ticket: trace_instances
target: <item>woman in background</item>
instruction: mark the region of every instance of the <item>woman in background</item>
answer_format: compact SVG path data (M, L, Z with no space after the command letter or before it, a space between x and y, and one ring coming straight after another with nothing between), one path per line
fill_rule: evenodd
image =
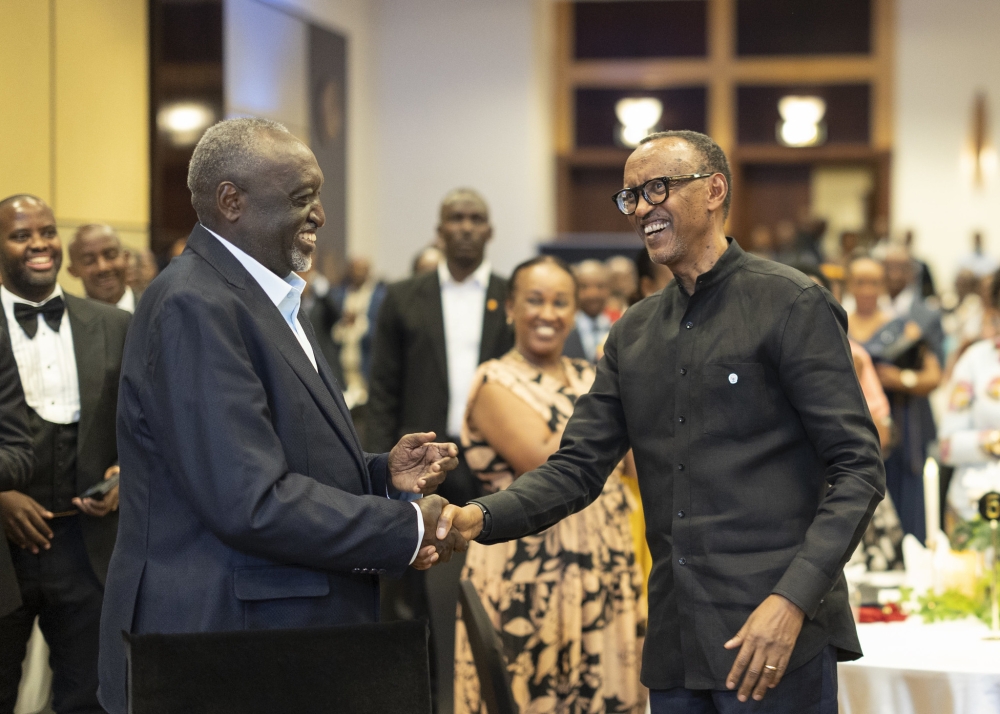
M956 467L947 495L947 503L961 519L970 520L978 513L978 501L987 491L1000 491L1000 336L994 336L974 343L965 350L955 365L949 386L949 402L941 424L940 458L944 464ZM993 313L1000 307L1000 271L993 277L989 295L988 312Z
M617 471L610 476L601 496L589 507L537 535L489 547L471 542L462 578L472 581L501 638L515 698L522 712L545 713L635 712L644 709L644 696L639 680L640 629L645 627L645 614L640 611L641 578L635 564L629 521L632 499ZM596 375L590 363L562 357L563 344L573 325L576 303L576 282L566 264L548 256L522 263L511 276L507 313L515 332L515 347L507 356L481 364L473 383L462 436L469 466L491 492L506 488L520 475L541 465L555 452L578 397L588 391ZM461 616L456 627L455 714L483 713L475 667Z

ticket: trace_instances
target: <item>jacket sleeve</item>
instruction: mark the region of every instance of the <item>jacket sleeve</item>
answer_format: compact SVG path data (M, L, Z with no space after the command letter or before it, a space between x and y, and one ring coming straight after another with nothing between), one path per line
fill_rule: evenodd
M798 413L807 435L823 462L827 464L825 475L828 486L800 549L772 592L787 597L810 617L814 617L821 601L832 588L846 563L854 552L885 490L885 473L881 458L878 437L857 379L847 339L837 313L841 308L830 304L820 288L812 286L802 291L792 306L781 336L778 373L784 393Z
M356 496L289 469L284 457L284 447L273 427L268 396L261 376L256 372L241 331L242 318L223 305L201 295L187 292L172 296L161 307L146 357L149 367L144 410L162 453L171 455L171 472L197 516L218 538L234 549L282 563L338 571L351 571L356 567L385 569L389 575L400 576L411 559L418 528L413 506L375 495ZM320 469L358 468L351 460L345 464L323 464Z
M372 352L372 357L368 407L369 413L369 434L365 448L377 453L387 452L396 444L399 427L404 353L401 320L399 313L397 292L390 286L379 310Z
M474 500L489 508L493 527L483 543L496 543L534 534L583 509L600 495L607 479L630 447L619 389L617 354L617 329L613 327L605 346L605 356L598 366L596 379L589 393L580 397L568 422L558 451L542 466L521 476L506 490Z
M33 468L33 440L27 422L27 407L9 335L6 329L0 328L0 490L23 490L30 481Z

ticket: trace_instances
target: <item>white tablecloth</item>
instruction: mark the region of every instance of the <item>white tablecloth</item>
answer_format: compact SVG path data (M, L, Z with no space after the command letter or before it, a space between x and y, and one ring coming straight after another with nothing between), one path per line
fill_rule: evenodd
M975 621L923 624L920 617L911 617L906 622L865 624L857 626L865 657L855 662L839 663L840 714L1000 714L1000 641L982 640L989 629Z

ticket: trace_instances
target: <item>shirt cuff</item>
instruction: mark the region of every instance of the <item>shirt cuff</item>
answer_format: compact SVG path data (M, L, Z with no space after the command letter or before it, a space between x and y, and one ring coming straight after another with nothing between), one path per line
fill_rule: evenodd
M424 536L425 529L424 525L422 512L419 506L416 502L411 502L416 510L418 518L417 522L418 528L418 534L416 547L408 565L412 565L416 558L419 552Z

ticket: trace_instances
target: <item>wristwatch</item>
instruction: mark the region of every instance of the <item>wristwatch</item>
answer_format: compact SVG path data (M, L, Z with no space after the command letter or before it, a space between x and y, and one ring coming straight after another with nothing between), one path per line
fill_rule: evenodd
M900 380L904 387L911 389L917 385L918 379L916 372L910 369L905 369L900 372Z
M476 501L472 501L471 504L476 506L483 512L483 523L481 531L474 539L475 541L480 542L484 539L489 537L492 527L492 518L488 509L480 503Z

